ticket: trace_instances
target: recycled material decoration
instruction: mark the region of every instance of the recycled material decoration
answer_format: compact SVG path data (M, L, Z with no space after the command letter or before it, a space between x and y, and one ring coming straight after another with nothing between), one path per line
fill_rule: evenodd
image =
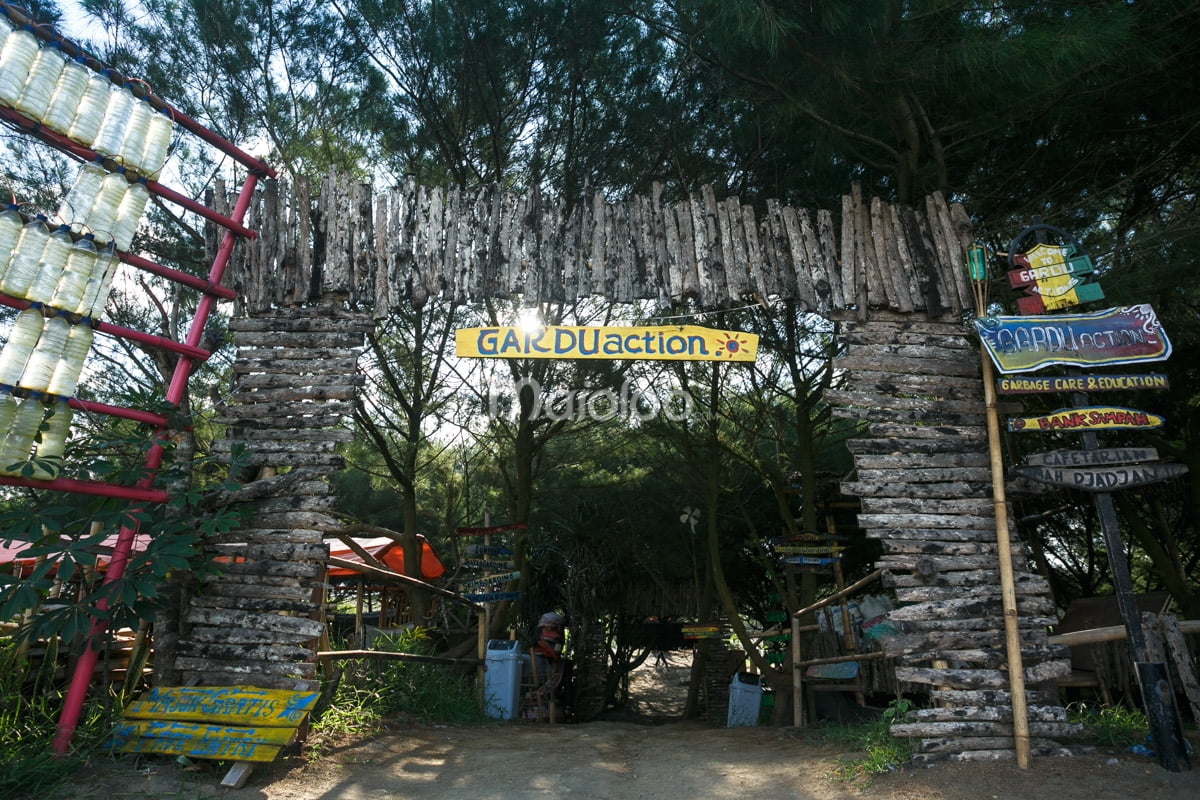
M200 347L207 323L218 301L237 298L236 291L220 285L237 238L254 238L257 234L242 224L259 179L273 177L274 170L153 95L144 83L126 78L47 25L40 25L15 4L0 1L0 121L78 160L83 166L69 218L79 229L66 224L51 232L45 216L28 219L20 236L47 234L47 243L55 233L58 254L86 239L84 226L105 228L98 242L114 239L123 204L130 203L124 222L131 224L144 207L142 189L225 229L207 276L195 277L128 252L115 252L120 262L200 293L184 342L95 320L99 310L87 309L95 332L124 338L171 353L177 360L163 396L166 406L178 408L186 395L189 376L211 353ZM157 182L159 159L165 160L175 126L222 152L248 172L229 214L223 214ZM149 425L153 430L143 463L143 476L134 487L60 477L40 481L24 474L0 476L0 483L112 497L143 504L165 502L170 495L154 486L172 430L166 415L138 409L117 407L72 397L63 401L70 409L125 418ZM58 274L27 269L31 259L18 238L4 255L6 276L17 266L18 285L30 279L23 292L0 294L0 303L23 312L35 303L68 305L80 288L78 268L65 293L58 288L69 272L65 259ZM60 755L68 752L101 648L84 646L75 665L51 750ZM137 513L118 531L104 584L120 580L130 559L137 533ZM107 603L101 599L91 625L90 637L104 635ZM68 310L68 323L76 328L84 325L79 304L45 320L44 328ZM26 404L43 398L18 387ZM87 253L75 255L79 264L91 262ZM100 189L87 185L99 176ZM86 295L92 279L82 286Z

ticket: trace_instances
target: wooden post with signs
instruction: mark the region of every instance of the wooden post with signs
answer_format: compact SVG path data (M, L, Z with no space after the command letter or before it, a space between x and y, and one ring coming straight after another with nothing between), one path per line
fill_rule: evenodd
M1067 367L1067 377L1051 379L1019 379L1006 383L1006 393L1071 391L1074 407L1035 417L1009 419L1010 432L1069 432L1081 434L1083 450L1048 453L1017 471L1027 478L1091 492L1107 551L1116 596L1160 763L1171 772L1190 767L1166 664L1148 661L1146 645L1110 490L1148 484L1185 473L1185 466L1154 463L1158 453L1138 448L1099 448L1097 430L1154 428L1163 425L1164 418L1134 409L1088 405L1087 389L1159 388L1158 376L1112 376L1111 382L1078 374L1078 366L1119 365L1166 360L1172 348L1150 305L1137 305L1091 313L1053 316L977 317L974 324L983 346L986 388L994 398L990 369L992 362L1005 375L1034 371L1053 364ZM1018 302L1023 313L1065 308L1104 297L1098 286L1091 281L1093 267L1074 242L1057 247L1046 244L1047 233L1054 232L1067 242L1067 234L1036 219L1009 244L1010 284L1031 293ZM1037 243L1025 250L1021 242L1032 235Z
M1012 558L999 419L992 367L986 348L981 350L981 363L989 453L989 462L994 513L996 522L996 542L1012 716L1015 757L1019 769L1029 769L1031 749L1023 663ZM978 248L967 255L977 315L985 314L987 305L986 272L982 250Z

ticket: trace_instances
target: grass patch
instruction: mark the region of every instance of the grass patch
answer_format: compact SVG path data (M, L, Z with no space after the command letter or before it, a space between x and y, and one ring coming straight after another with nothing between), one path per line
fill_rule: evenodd
M360 659L344 662L342 677L330 705L313 724L308 750L310 758L319 758L327 747L337 742L368 737L378 732L388 716L425 724L474 725L490 722L479 706L473 683L461 669L444 665L380 659ZM377 650L432 656L434 649L426 628L413 628L376 641Z
M878 719L853 724L822 727L823 738L828 742L848 745L863 753L862 757L839 758L831 775L837 780L850 783L857 782L869 787L874 776L895 770L909 762L913 752L912 742L907 738L893 737L889 731L890 725L901 720L912 708L911 700L894 700Z
M84 759L98 749L110 732L114 703L107 697L95 699L85 707L72 737L72 751L64 757L53 757L50 750L63 704L62 692L52 683L54 664L50 658L41 669L31 669L10 640L0 644L0 797L16 800L51 797L68 781Z
M1082 724L1089 739L1097 743L1117 748L1126 748L1145 741L1149 733L1148 720L1142 711L1121 706L1106 706L1083 703L1073 703L1068 706L1068 719L1072 722Z

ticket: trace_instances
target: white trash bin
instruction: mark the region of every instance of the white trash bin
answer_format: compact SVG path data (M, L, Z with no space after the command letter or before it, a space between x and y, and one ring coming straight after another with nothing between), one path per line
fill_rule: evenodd
M485 715L495 719L511 720L516 718L519 708L523 654L519 649L520 643L515 640L489 640L486 647L484 685Z
M745 672L740 672L734 675L730 687L727 720L727 727L741 727L756 726L758 721L762 695L761 676Z

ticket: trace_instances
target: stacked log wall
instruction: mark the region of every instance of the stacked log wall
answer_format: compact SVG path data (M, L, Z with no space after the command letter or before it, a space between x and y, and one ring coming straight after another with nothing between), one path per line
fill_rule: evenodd
M171 662L160 667L180 683L195 681L203 685L246 684L270 688L291 688L297 679L315 678L317 645L323 629L320 613L328 554L325 533L340 526L331 514L335 501L327 476L344 464L335 446L353 438L345 420L351 414L360 377L356 373L357 358L373 325L369 317L329 307L279 310L230 322L238 352L233 366L233 386L217 420L227 426L227 437L214 443L214 451L232 459L234 446L244 446L246 452L233 460L250 480L240 494L254 497L235 505L246 515L242 526L205 540L206 553L219 559L218 571L206 577L187 600Z
M847 442L855 463L854 479L841 484L844 493L860 497L859 523L867 536L882 541L884 582L895 591L898 607L888 617L901 634L883 643L886 654L899 658L896 679L928 689L935 707L913 712L905 722L891 726L894 735L918 738L918 761L1012 758L1015 754L994 510L979 355L961 321L924 321L876 313L870 321L841 320L837 332L844 349L832 366L844 375L845 385L826 394L835 416L862 421L864 435ZM1060 740L1079 737L1082 727L1068 722L1053 681L1071 674L1068 649L1048 644L1046 629L1058 621L1047 581L1031 572L1020 540L1010 532L1032 752L1041 755L1069 753Z

